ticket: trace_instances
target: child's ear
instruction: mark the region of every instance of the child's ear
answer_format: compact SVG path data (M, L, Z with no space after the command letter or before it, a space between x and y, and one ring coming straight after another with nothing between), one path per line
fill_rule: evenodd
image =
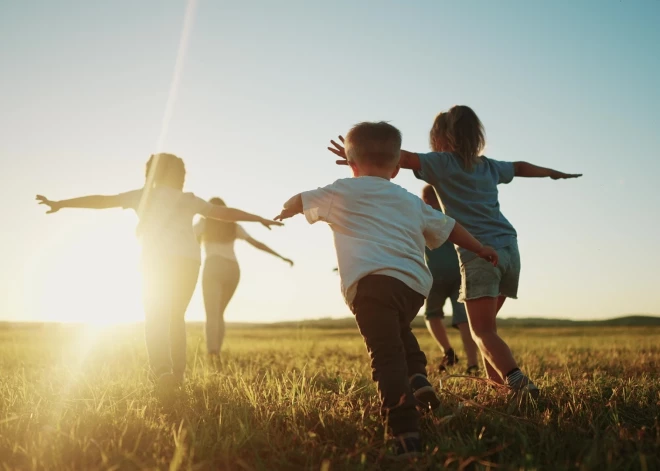
M393 171L392 176L391 174L391 179L394 179L398 174L401 168L399 164L397 164L397 165Z
M357 165L353 162L352 161L348 161L348 164L352 171L354 177L359 177L360 175L359 169Z

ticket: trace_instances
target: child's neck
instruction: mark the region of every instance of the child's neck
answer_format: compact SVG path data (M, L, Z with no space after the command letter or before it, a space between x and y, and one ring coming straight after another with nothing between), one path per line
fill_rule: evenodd
M354 170L354 177L366 177L366 176L382 178L387 180L391 180L392 176L392 169L370 168L367 169L358 169Z

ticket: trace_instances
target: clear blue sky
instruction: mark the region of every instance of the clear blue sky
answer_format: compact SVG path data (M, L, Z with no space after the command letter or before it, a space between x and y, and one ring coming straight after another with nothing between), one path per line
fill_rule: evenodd
M188 167L187 188L203 197L222 196L232 206L273 217L289 196L348 175L325 149L327 141L361 120L388 120L401 129L407 151L428 151L428 131L436 113L457 103L473 106L484 122L488 137L487 156L502 160L524 160L584 175L583 179L560 182L520 179L500 189L502 209L518 230L523 263L520 299L506 304L504 316L608 317L626 313L660 313L659 189L660 161L660 1L546 2L511 1L327 2L231 2L202 0L197 6L178 92L164 148L183 157ZM134 214L120 211L68 211L46 217L33 200L38 192L55 199L93 193L112 193L141 187L144 163L158 141L186 8L185 1L0 0L0 159L2 171L0 210L4 220L0 241L0 319L89 319L118 316L140 318ZM330 229L298 219L273 232L246 224L248 232L297 262L294 269L248 246L238 246L243 279L228 313L229 320L267 321L349 315L340 295ZM395 182L417 193L423 184L406 173ZM197 294L187 317L192 320L203 318Z

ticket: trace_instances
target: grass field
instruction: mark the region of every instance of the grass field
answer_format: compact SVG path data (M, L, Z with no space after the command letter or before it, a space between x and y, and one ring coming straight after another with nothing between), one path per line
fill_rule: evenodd
M172 407L164 410L155 399L145 370L146 357L139 325L106 329L51 327L0 330L0 469L108 469L346 470L379 469L577 469L660 469L660 328L608 328L502 329L518 360L543 389L538 405L521 410L507 403L506 396L481 381L455 377L442 379L442 409L422 423L429 454L413 466L394 461L387 450L365 349L356 329L230 328L221 372L217 373L204 360L201 330L197 325L189 330L189 377L183 393ZM434 366L441 355L424 330L417 335ZM432 367L431 378L439 387L440 377Z

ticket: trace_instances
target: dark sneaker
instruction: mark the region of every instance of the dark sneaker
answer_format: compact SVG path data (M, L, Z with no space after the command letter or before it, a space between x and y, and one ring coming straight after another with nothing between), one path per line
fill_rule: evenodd
M515 398L520 402L526 399L530 398L534 400L537 400L540 394L540 390L538 388L527 376L523 376L521 380L512 385L509 385L511 391Z
M421 440L418 436L410 436L403 435L395 437L396 449L395 453L399 459L410 459L419 457L423 455L423 448Z
M410 378L410 384L415 398L425 410L429 409L434 410L440 406L440 401L436 394L434 389L427 377L421 374L416 374Z
M459 359L456 354L452 347L445 352L445 353L439 367L439 372L443 372L447 371L447 367L455 366L459 361Z
M467 367L465 374L469 376L480 376L480 371L478 365L472 365Z

